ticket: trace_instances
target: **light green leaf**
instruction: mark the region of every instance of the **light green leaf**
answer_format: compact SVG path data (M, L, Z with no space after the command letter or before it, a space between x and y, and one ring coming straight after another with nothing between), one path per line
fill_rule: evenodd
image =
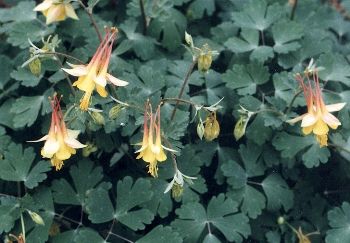
M179 48L183 38L187 25L186 19L181 12L173 8L174 9L170 9L167 16L163 18L153 19L150 24L149 29L150 34L158 39L160 39L163 46L172 51L174 51Z
M234 65L232 69L227 71L223 76L223 80L228 88L236 90L239 95L255 94L257 86L258 85L266 83L269 79L269 73L267 68L261 64L255 63L245 65L237 65L239 64Z
M325 238L326 243L338 243L349 242L350 240L350 230L349 232L350 224L350 204L347 202L343 202L341 206L342 207L336 207L328 212L327 217L329 221L329 224L331 228L327 231L326 240Z
M178 230L183 237L190 242L197 241L202 232L210 224L214 226L224 234L228 241L242 242L243 238L247 238L250 233L250 227L248 223L248 219L243 213L237 213L237 203L236 203L230 199L225 199L224 194L221 194L217 197L213 196L209 203L206 212L203 206L198 203L192 203L184 204L181 208L176 210L176 214L180 217L172 223L173 227Z
M98 187L109 188L111 184L102 182L103 177L102 170L99 166L95 167L93 162L89 160L81 160L75 165L71 165L69 173L72 179L73 183L72 185L65 179L54 180L51 187L53 192L54 199L56 203L63 204L84 205L87 196L86 194L92 189Z
M33 166L35 154L32 148L23 149L21 145L12 143L8 147L4 154L4 160L1 161L0 166L0 179L8 181L23 181L26 187L31 189L35 187L47 177L45 172L49 171L51 168L50 163L45 161L41 161Z
M44 96L23 96L19 98L13 103L11 110L10 111L10 112L15 114L14 121L14 127L18 128L26 126L30 127L36 120L44 100Z
M69 242L76 243L88 242L99 243L107 243L96 231L90 228L85 227L81 227L74 230L64 231L66 232L61 233L54 237L53 238L52 242L55 243L65 243Z
M28 87L32 87L37 86L40 81L42 77L42 75L39 76L41 77L38 77L31 73L29 69L27 68L20 68L16 70L15 70L11 73L11 77L18 81L20 81L23 86Z
M280 17L282 13L282 10L279 4L276 3L272 5L268 5L265 0L253 0L246 4L242 12L235 12L232 14L232 18L235 22L236 25L242 28L248 28L255 29L260 31L264 31L266 29Z
M11 8L1 8L0 11L0 22L4 22L15 21L17 22L28 21L36 19L36 12L34 11L33 10L35 6L35 1L21 1L15 6Z
M348 86L350 86L350 68L349 64L345 58L340 54L334 54L328 53L320 56L317 63L319 67L320 66L324 67L324 70L319 71L319 75L322 80L329 81L329 80L334 81L338 81L343 83Z
M273 37L275 43L273 47L276 52L285 54L298 49L302 46L296 41L299 40L303 35L303 27L299 24L297 22L291 21L281 21L273 25L272 29L272 33Z
M283 207L286 211L292 208L294 203L294 198L293 191L289 189L288 185L287 184L279 174L270 174L269 176L265 178L263 182L261 183L267 198L267 207L269 210L276 211Z
M135 242L138 243L154 243L156 238L156 243L179 243L183 242L182 239L177 232L174 232L171 227L166 226L166 227L161 226L163 225L158 225L158 226L151 230L148 234L144 236L140 239Z
M193 0L187 10L187 15L194 19L198 19L202 18L205 14L206 12L206 15L211 16L215 10L215 1L199 0Z

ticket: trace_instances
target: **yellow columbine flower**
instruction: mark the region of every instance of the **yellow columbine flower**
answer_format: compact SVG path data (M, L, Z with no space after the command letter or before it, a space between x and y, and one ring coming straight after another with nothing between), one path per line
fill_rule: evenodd
M66 17L70 17L70 18L78 20L79 19L75 12L74 8L73 7L70 3L67 3L63 0L44 0L43 2L38 5L34 8L34 11L41 11L46 18L46 24L51 24L49 23L55 22L62 21L66 19Z
M306 135L311 133L315 134L317 140L321 147L327 146L329 127L336 129L341 123L331 112L339 111L344 107L346 103L340 103L329 105L325 105L322 96L321 90L319 84L319 80L316 71L313 74L313 87L309 78L307 73L308 85L304 84L304 79L299 73L296 77L300 84L303 89L305 98L307 105L307 113L290 120L288 122L293 124L301 120L302 132Z
M168 158L167 157L163 149L171 151L175 153L175 151L166 147L162 145L161 139L160 116L160 107L159 105L155 115L152 114L152 109L151 105L147 102L144 115L144 132L143 139L142 143L137 144L142 147L134 153L139 153L137 159L142 158L145 162L149 163L148 167L149 167L148 173L149 173L154 177L158 176L157 172L158 170L157 163L164 161ZM151 121L148 127L148 119ZM155 140L153 139L155 134Z
M204 128L204 136L207 141L211 141L218 137L220 132L220 126L217 120L216 116L216 112L214 111L215 112L211 112L207 117L204 123L205 123Z
M108 81L117 86L126 86L128 82L119 79L113 76L107 72L114 40L118 31L116 28L109 28L105 31L107 32L104 39L99 46L96 52L92 58L88 65L77 65L69 64L73 69L67 69L63 68L63 70L73 76L79 77L77 81L72 85L85 92L85 93L81 100L80 108L85 111L88 109L92 93L96 89L100 96L106 97L108 93L105 89L107 82Z
M41 138L37 140L28 142L35 142L46 141L41 151L41 155L45 158L51 159L51 163L55 168L56 170L60 170L63 165L63 161L70 158L72 154L76 154L76 149L86 147L86 145L82 144L76 139L79 133L79 131L67 129L64 122L62 112L60 106L59 101L55 95L53 100L51 100L52 112L50 129L48 134Z

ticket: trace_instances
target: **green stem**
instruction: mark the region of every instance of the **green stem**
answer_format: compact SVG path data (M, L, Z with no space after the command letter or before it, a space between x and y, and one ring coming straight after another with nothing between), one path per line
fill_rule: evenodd
M181 99L186 86L187 86L188 81L191 74L197 62L197 61L196 57L191 64L189 68L183 81L183 83L178 96L177 98L178 100L175 105L175 106L171 115L171 122L174 119L178 105L180 101L179 100Z
M84 9L88 15L93 26L100 41L101 43L103 40L102 36L97 26L97 24L93 16L92 11L92 10L90 11L88 7L86 7L84 3L80 0L78 1L79 3Z
M296 93L295 93L290 103L289 104L285 114L289 114L296 99L299 95L300 94L304 91L302 90L300 90Z
M24 243L26 238L25 226L22 212L20 216L21 222L21 224L23 237Z

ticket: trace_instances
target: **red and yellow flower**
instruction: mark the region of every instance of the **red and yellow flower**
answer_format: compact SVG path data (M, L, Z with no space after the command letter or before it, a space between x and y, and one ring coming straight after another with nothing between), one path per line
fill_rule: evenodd
M336 130L341 123L331 112L339 111L344 107L346 103L340 103L328 105L325 105L322 97L322 93L320 87L319 80L316 70L312 74L313 80L311 81L307 72L306 77L309 84L305 84L304 78L299 74L297 74L296 78L299 82L303 90L307 106L307 113L290 120L288 122L293 124L299 121L301 121L302 132L306 135L311 133L315 134L317 140L321 147L327 146L329 127Z
M37 140L28 142L37 142L46 141L41 151L42 158L47 158L51 159L51 163L55 168L56 170L60 170L63 165L63 161L69 159L71 155L76 153L76 149L86 147L86 145L82 144L76 139L80 131L67 129L64 121L62 112L60 107L59 100L55 95L51 102L52 111L50 128L48 134L41 138Z
M68 17L77 20L79 19L75 12L74 8L73 7L70 3L63 0L44 0L43 2L38 5L34 8L34 11L41 11L46 18L46 24L49 24L53 22L63 21L64 20Z
M128 82L119 79L113 76L107 72L112 50L113 43L116 37L117 32L118 32L117 28L111 27L113 28L106 28L106 34L104 40L100 44L96 52L92 58L88 65L77 65L69 64L73 69L67 69L63 68L64 71L73 76L79 77L77 81L73 83L73 86L77 86L77 88L85 92L85 93L81 100L80 108L85 111L88 109L90 101L91 95L95 89L101 97L106 97L108 94L105 88L107 81L117 86L126 86Z
M162 145L161 136L161 131L160 110L160 106L158 106L156 113L152 115L152 109L151 105L147 102L144 115L144 123L143 138L142 143L136 144L142 147L134 153L139 153L137 159L141 158L147 163L149 163L148 167L149 167L148 173L149 173L154 177L158 177L158 165L157 167L158 162L166 161L167 157L164 150L173 151L171 152L176 152L176 151L166 147ZM147 124L149 120L149 125Z

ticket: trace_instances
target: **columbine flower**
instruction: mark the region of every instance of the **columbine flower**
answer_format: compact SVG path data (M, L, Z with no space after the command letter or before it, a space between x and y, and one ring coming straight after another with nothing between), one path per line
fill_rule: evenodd
M64 121L58 98L55 95L53 100L51 100L52 113L51 118L51 123L49 133L43 137L37 140L28 142L36 142L45 141L44 146L41 151L41 155L45 158L51 158L51 164L55 167L56 171L61 169L63 165L63 161L69 159L71 155L76 153L76 149L86 147L86 145L82 144L76 139L80 131L75 130L71 130L67 129Z
M38 5L34 8L34 11L41 11L46 18L46 24L49 24L53 22L62 21L66 19L66 17L69 17L73 19L78 20L79 19L75 12L74 8L73 7L70 3L63 0L44 0L43 2Z
M329 127L336 130L338 126L341 125L340 121L333 115L330 113L341 110L344 107L346 103L340 103L329 105L325 105L323 100L318 77L316 70L313 74L313 86L309 78L309 74L305 74L308 80L308 84L305 84L304 79L299 73L296 77L300 84L303 89L306 102L307 106L307 113L295 118L288 121L286 121L293 124L301 120L302 132L306 135L310 134L311 132L315 134L317 140L321 147L327 146Z
M176 151L168 148L162 145L161 138L160 115L160 107L159 105L155 115L152 114L152 109L151 105L147 102L145 109L144 118L144 129L143 134L144 132L142 143L137 144L142 147L134 153L139 153L137 159L142 158L145 162L149 163L148 167L149 167L148 173L150 173L153 177L157 177L159 175L157 174L158 168L157 163L164 161L168 158L167 157L164 151L165 150L176 152ZM149 120L149 127L148 124L148 119ZM155 139L153 138L155 134Z
M173 197L178 197L182 194L184 183L185 181L190 184L193 184L192 180L197 179L197 177L192 177L185 175L176 167L174 176L172 180L168 185L164 192L165 193L169 192L171 189L173 192Z
M80 108L85 111L88 110L91 95L95 89L102 97L106 97L108 93L105 89L107 82L108 81L117 86L126 86L128 82L119 79L113 76L107 72L114 40L118 31L115 27L111 28L107 28L105 37L99 46L96 52L92 58L88 65L77 65L69 64L73 69L67 69L63 68L63 70L73 76L79 77L77 81L72 85L85 92L85 93L81 100Z

